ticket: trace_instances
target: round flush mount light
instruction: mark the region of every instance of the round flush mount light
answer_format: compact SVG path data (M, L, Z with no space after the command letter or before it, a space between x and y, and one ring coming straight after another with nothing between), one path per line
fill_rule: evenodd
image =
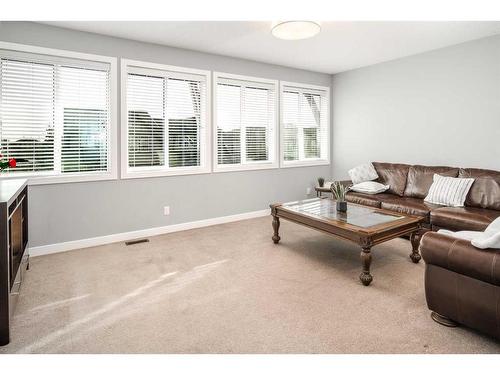
M304 39L312 37L316 35L320 32L321 28L319 23L312 21L284 21L273 23L271 33L276 37L280 39L291 40L297 40Z

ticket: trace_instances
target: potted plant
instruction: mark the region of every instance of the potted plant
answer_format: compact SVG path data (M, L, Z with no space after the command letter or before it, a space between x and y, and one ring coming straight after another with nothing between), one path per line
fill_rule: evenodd
M316 180L318 181L318 185L319 187L323 187L324 185L325 179L322 177L320 177Z
M345 199L346 193L347 193L349 189L344 185L337 181L336 181L332 183L331 187L331 191L336 201L336 207L337 211L342 212L346 212L347 210L347 203Z

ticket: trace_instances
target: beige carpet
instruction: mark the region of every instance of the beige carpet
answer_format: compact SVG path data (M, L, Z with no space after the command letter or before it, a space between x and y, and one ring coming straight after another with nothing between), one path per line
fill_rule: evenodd
M425 302L423 283L424 263L414 264L409 260L410 244L402 238L374 247L372 269L374 280L370 287L363 287L358 280L360 270L359 251L357 247L312 230L284 221L281 227L282 242L277 246L272 243L271 218L266 217L149 238L151 243L128 246L121 243L33 258L13 322L11 345L0 348L0 353L500 353L500 343L465 328L446 328L431 321Z

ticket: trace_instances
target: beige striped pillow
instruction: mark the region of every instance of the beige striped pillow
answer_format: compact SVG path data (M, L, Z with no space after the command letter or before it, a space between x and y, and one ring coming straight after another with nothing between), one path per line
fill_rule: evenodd
M433 174L433 182L429 190L428 194L424 200L429 203L454 207L463 207L468 193L474 181L474 178L457 178L442 176L438 174Z

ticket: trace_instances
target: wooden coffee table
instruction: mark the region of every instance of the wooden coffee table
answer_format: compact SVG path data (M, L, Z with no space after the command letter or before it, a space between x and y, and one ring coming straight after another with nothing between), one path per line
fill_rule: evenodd
M356 243L362 248L361 255L362 271L358 278L366 287L374 280L370 272L371 258L371 248L376 245L404 235L410 235L412 250L410 257L414 263L418 263L421 258L418 249L421 236L426 231L422 227L423 218L400 214L392 211L348 203L347 212L337 212L336 203L332 198L324 197L280 204L271 204L272 225L274 230L272 240L276 245L280 241L279 230L281 218L330 234L336 237Z

